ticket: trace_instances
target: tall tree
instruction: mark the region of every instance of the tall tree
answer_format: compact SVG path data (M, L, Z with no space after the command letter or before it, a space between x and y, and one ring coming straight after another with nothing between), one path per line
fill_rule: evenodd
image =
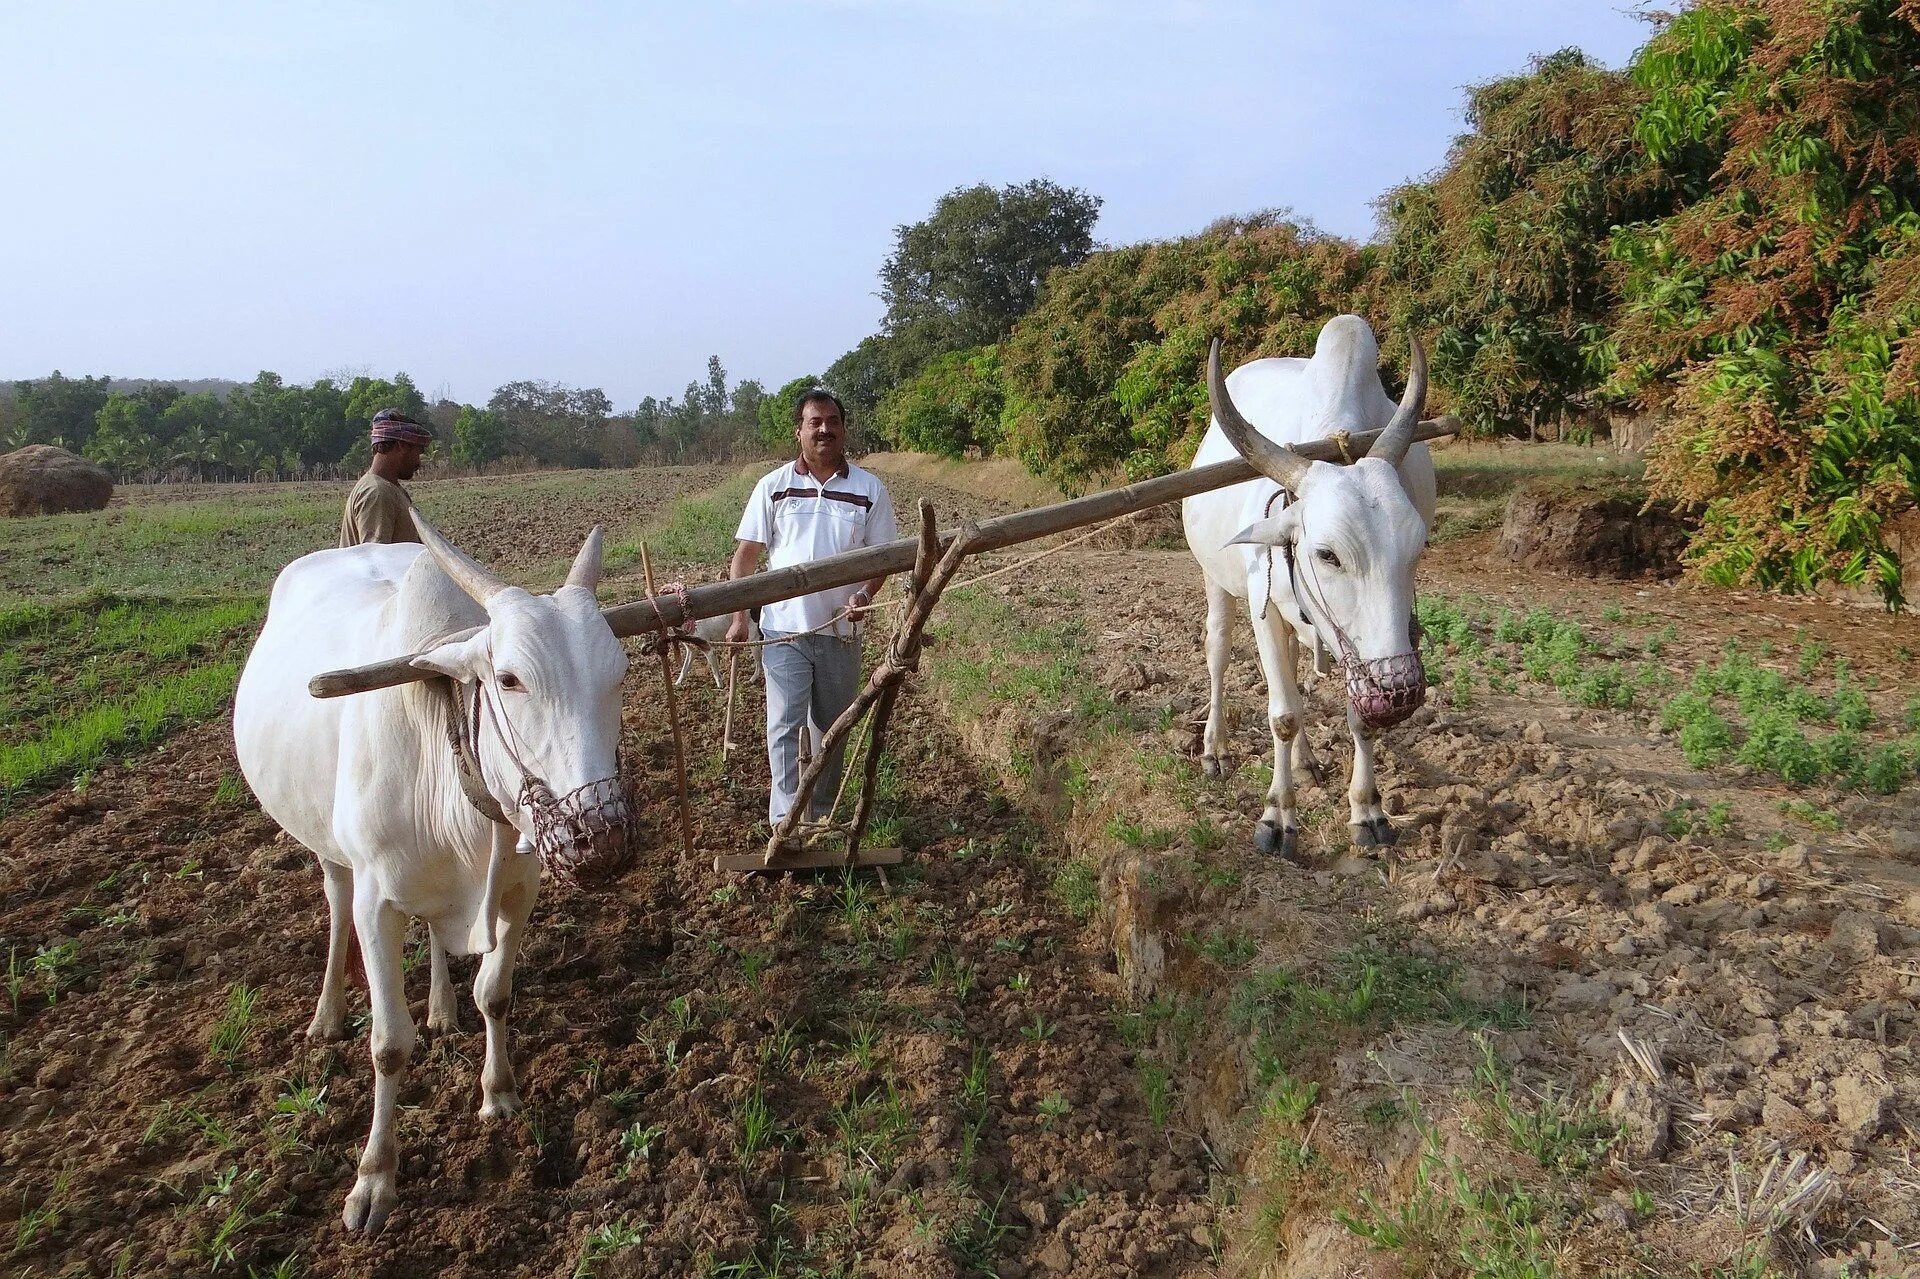
M56 444L76 452L84 449L92 433L97 415L109 397L109 378L104 376L69 379L56 370L48 378L15 382L15 406L16 420L13 430L18 444L37 443Z
M940 198L928 219L895 228L895 248L880 270L889 352L881 392L913 374L934 355L996 343L1031 308L1049 272L1081 263L1093 249L1092 231L1101 205L1099 197L1042 178L998 188L983 184L953 190Z

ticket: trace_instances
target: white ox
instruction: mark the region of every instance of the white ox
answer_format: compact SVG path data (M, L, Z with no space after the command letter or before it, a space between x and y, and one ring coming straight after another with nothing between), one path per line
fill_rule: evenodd
M623 842L628 818L614 782L625 652L598 610L601 530L590 533L561 590L543 598L504 584L415 516L424 544L368 545L313 553L290 564L276 580L266 621L238 684L233 728L240 767L265 811L319 858L330 915L329 957L309 1037L338 1039L345 1030L349 922L360 942L372 1010L371 1051L376 1077L371 1132L342 1215L347 1228L376 1234L396 1203L395 1103L416 1038L402 983L401 953L410 916L428 921L436 951L429 1026L453 1028L442 950L485 954L473 989L486 1031L480 1115L510 1115L519 1105L505 1031L515 961L537 894L542 861L561 869ZM330 700L311 697L307 681L320 672L426 649L413 663L452 679L482 780L470 799L450 744L451 701L445 681L431 680ZM490 798L512 826L484 817L476 805Z
M1363 318L1344 314L1323 326L1312 357L1255 359L1221 378L1217 342L1210 358L1209 389L1215 418L1192 464L1197 467L1244 455L1265 477L1184 500L1183 517L1189 547L1205 572L1210 695L1202 762L1209 777L1225 775L1227 718L1224 685L1235 599L1248 605L1268 693L1268 717L1274 745L1273 780L1255 837L1258 850L1295 856L1298 836L1294 767L1319 775L1303 727L1297 661L1303 645L1322 672L1335 664L1345 675L1355 755L1349 788L1350 828L1356 845L1391 844L1394 838L1375 784L1370 733L1407 717L1424 698L1425 684L1413 634L1414 570L1431 526L1437 488L1430 453L1411 438L1424 403L1427 367L1416 340L1406 395L1397 407L1379 383L1376 338ZM1367 456L1347 465L1306 460L1285 445L1388 427Z

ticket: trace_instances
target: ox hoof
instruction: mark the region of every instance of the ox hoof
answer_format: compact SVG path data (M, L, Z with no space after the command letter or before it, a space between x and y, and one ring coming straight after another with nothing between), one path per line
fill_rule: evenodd
M346 1037L346 1026L344 1017L336 1019L326 1019L316 1016L310 1024L305 1033L305 1037L311 1041L319 1042L340 1040Z
M516 1092L509 1091L485 1096L479 1111L480 1118L488 1120L509 1118L522 1110L522 1104Z
M378 1235L396 1204L397 1200L391 1175L362 1175L348 1196L342 1214L343 1225L350 1231L363 1232L369 1237Z
M1265 855L1278 856L1290 861L1298 861L1298 828L1263 820L1256 825L1254 844L1256 851Z
M1378 845L1384 847L1393 847L1397 842L1397 834L1389 819L1383 816L1371 820L1370 825L1375 839Z
M1225 757L1213 755L1202 755L1202 771L1204 776L1210 779L1218 780L1228 776L1229 771Z

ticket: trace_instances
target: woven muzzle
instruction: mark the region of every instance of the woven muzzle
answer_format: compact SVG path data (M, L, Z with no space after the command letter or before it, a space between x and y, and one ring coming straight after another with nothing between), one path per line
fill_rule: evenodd
M633 810L626 783L618 775L596 781L556 798L546 783L530 777L523 785L519 803L531 815L533 848L546 870L565 886L576 889L611 879L632 864L634 835Z
M1425 702L1426 686L1423 666L1417 651L1363 662L1349 647L1343 663L1348 699L1363 723L1370 728L1386 728L1405 720Z

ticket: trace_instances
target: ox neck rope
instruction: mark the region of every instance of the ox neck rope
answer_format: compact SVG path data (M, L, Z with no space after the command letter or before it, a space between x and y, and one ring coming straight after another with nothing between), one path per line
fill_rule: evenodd
M633 855L631 811L617 758L615 775L588 783L562 796L556 796L549 784L526 767L510 722L485 679L476 681L470 713L466 707L462 683L448 679L448 735L462 789L473 806L490 821L512 825L486 782L478 748L482 704L507 756L521 775L515 805L528 813L532 826L531 845L546 870L571 887L579 887L583 879L602 878L622 870Z
M1289 584L1296 607L1314 635L1316 673L1325 674L1322 655L1329 652L1318 620L1324 616L1338 646L1338 664L1341 669L1349 702L1369 726L1383 728L1402 721L1425 702L1425 677L1418 650L1419 636L1413 635L1413 651L1372 660L1361 659L1356 646L1326 606L1316 569L1309 563L1307 573L1313 589L1311 601L1299 571L1293 539L1280 544L1287 566ZM1278 486L1267 502L1265 518L1270 518L1276 501L1283 507L1296 497L1283 486ZM1262 613L1272 605L1272 547L1267 548L1268 583ZM1300 533L1304 537L1304 516Z

